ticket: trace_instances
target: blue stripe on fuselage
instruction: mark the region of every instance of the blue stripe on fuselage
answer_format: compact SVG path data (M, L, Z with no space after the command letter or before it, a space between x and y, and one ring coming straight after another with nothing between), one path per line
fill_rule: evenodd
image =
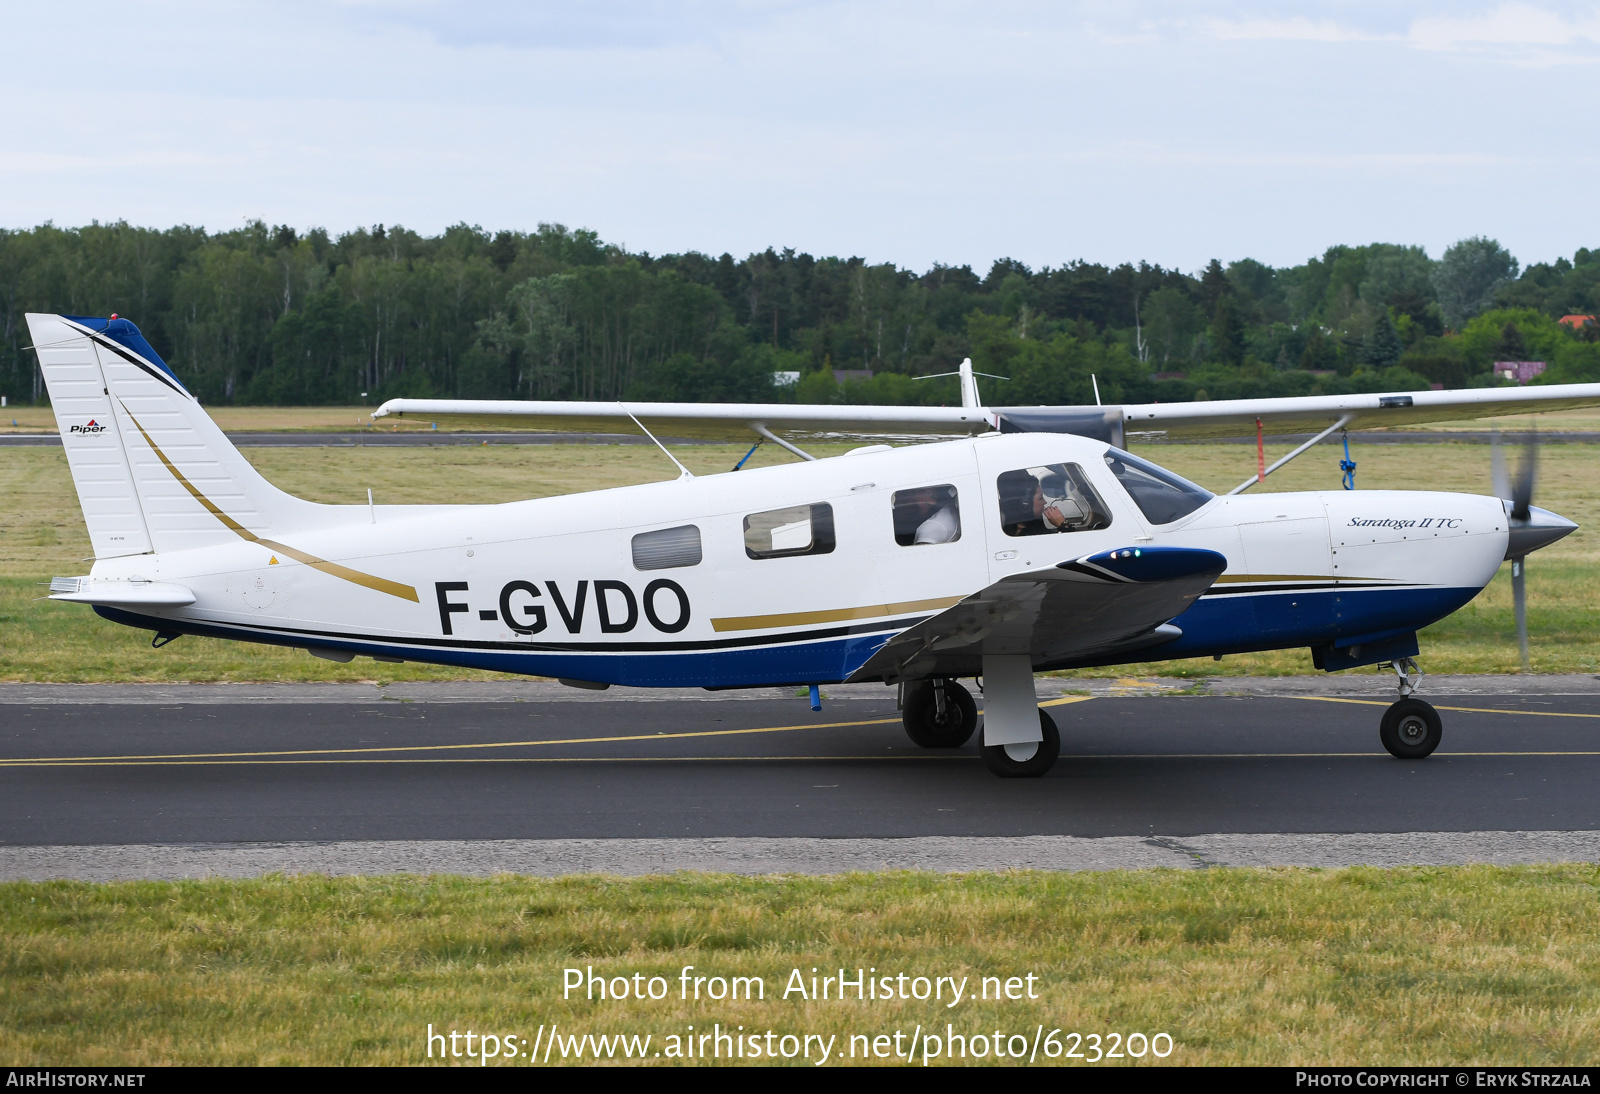
M559 677L638 687L723 687L835 683L846 679L889 639L888 633L867 634L761 647L664 653L545 652L411 646L370 641L269 634L217 624L171 621L98 605L94 611L112 621L134 627L303 648L309 646L531 676ZM1346 589L1204 596L1172 622L1184 631L1181 639L1113 657L1070 662L1084 667L1324 645L1345 637L1420 629L1466 605L1480 589L1431 587Z
M365 656L383 655L421 663L432 663L532 676L557 677L637 687L723 687L837 683L848 677L891 637L890 633L864 634L809 642L707 651L662 653L542 652L405 645L402 638L389 643L321 636L312 637L268 633L220 624L160 619L97 604L93 610L108 620L137 628L303 648L342 650Z
M1184 634L1172 642L1114 657L1070 662L1074 668L1328 645L1343 638L1418 630L1445 617L1471 601L1482 590L1456 587L1403 587L1357 589L1340 586L1326 591L1294 591L1205 596L1172 621Z

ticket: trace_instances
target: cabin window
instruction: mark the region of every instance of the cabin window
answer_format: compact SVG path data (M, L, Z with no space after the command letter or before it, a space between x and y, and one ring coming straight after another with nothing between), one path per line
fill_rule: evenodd
M998 476L999 509L1002 528L1010 537L1095 530L1109 527L1112 519L1108 508L1089 482L1081 467L1075 464L1054 464L1009 471Z
M635 568L642 571L699 565L702 559L701 531L693 524L636 534L632 539L632 557Z
M895 541L902 546L942 544L959 540L961 532L957 489L952 485L937 485L898 491L891 495Z
M824 503L813 503L753 514L744 518L744 537L746 553L752 560L829 553L835 549L833 513L831 505Z
M1119 449L1113 448L1105 454L1105 462L1146 518L1154 525L1168 524L1192 513L1214 498L1211 492L1165 469Z

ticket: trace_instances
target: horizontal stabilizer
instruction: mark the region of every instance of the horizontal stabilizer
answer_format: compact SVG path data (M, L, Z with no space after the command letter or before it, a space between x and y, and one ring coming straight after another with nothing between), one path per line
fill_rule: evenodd
M196 595L188 587L170 582L126 580L97 580L87 577L57 577L51 581L49 599L68 602L125 607L181 607L196 603Z

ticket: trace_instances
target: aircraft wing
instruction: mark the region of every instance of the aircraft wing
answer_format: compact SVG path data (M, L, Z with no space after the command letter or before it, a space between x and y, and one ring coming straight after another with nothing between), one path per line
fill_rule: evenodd
M980 676L984 655L1029 655L1037 668L1165 643L1181 636L1181 630L1167 622L1187 609L1227 567L1225 556L1209 550L1160 546L1127 548L1090 554L1049 567L1008 576L893 637L851 676L851 680L915 678L933 675Z
M1200 402L1122 405L1122 428L1125 434L1158 433L1174 438L1235 437L1254 433L1258 417L1264 434L1318 433L1349 415L1345 429L1370 429L1600 406L1600 383L1582 384L1232 400ZM1005 408L996 412L1004 421L1000 427L1023 431L1071 431L1048 428L1052 408ZM1081 413L1095 408L1058 408Z
M631 415L655 432L674 437L742 442L767 432L839 439L970 435L988 430L1074 433L1125 445L1128 435L1155 434L1178 439L1243 436L1254 432L1258 418L1264 434L1317 433L1343 420L1347 429L1372 429L1600 406L1600 384L1562 385L1099 406L978 407L561 401L391 399L377 409L372 418L467 427L564 432L631 431Z
M954 407L640 402L391 399L374 411L373 418L469 427L562 432L632 432L631 414L657 434L684 438L747 442L759 434L756 425L780 433L843 438L929 435L962 436L994 429L990 415L981 408Z

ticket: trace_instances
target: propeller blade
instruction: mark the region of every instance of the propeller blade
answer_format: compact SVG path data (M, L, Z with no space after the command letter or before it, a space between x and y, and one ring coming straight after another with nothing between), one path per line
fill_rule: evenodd
M1529 652L1526 592L1526 557L1519 557L1512 560L1512 578L1515 616L1517 628L1521 668L1524 673L1531 672Z
M1522 457L1513 484L1513 507L1512 516L1519 520L1527 520L1536 484L1538 457L1538 440L1536 431L1530 432L1525 443Z
M1510 479L1507 473L1504 453L1500 432L1496 430L1492 432L1491 445L1491 472L1492 486L1495 496L1507 501L1511 500L1512 494Z

